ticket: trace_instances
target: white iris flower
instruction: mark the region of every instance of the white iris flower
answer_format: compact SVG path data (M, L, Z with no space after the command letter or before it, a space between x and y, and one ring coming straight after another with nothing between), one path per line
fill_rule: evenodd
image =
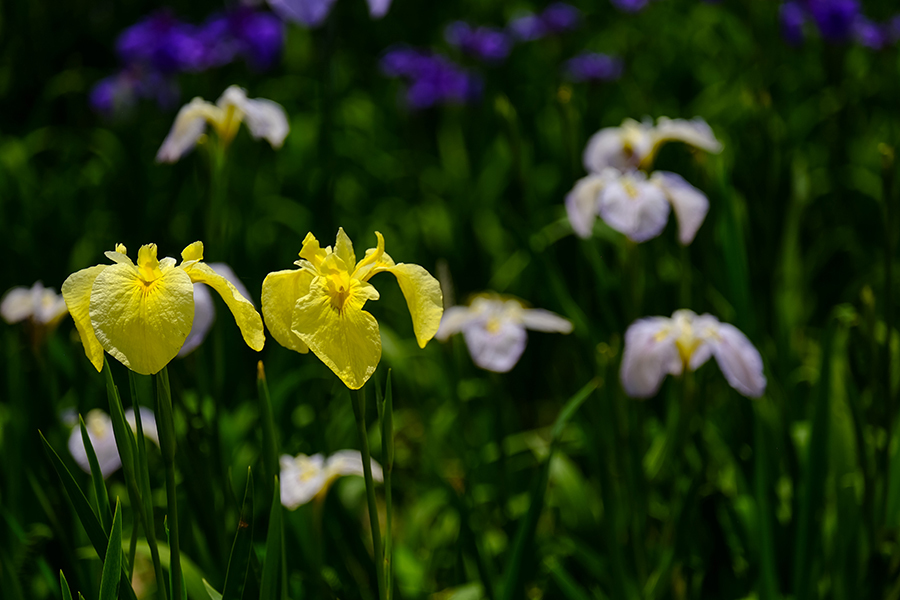
M85 419L85 425L103 477L107 478L121 467L121 460L117 447L111 420L108 414L98 409L90 410ZM69 450L73 458L85 472L90 473L90 466L83 440L80 427L76 425L72 430L68 443ZM158 433L154 414L149 408L140 407L143 434L159 445ZM134 410L129 408L125 413L125 418L135 433L137 428Z
M51 327L57 324L69 311L61 295L57 294L53 289L44 287L41 282L36 282L31 288L17 287L10 289L4 296L0 306L0 315L7 323L12 324L29 319L35 324L47 327Z
M487 370L502 373L510 371L518 361L524 351L527 339L526 328L537 331L567 333L572 331L572 323L553 312L542 309L528 309L517 299L496 294L483 294L475 297L469 306L453 306L444 311L440 327L434 338L444 341L453 333L462 332L473 360L477 366Z
M283 454L280 458L280 481L282 505L289 509L293 510L317 497L323 497L332 483L340 476L364 476L362 457L359 451L351 450L343 450L335 453L326 459L321 453L310 456L301 453L295 457ZM383 482L383 472L377 461L371 460L372 476L375 481Z
M618 127L603 128L590 138L583 154L583 162L587 172L598 173L609 167L624 171L637 168L649 169L660 147L668 141L679 141L707 151L717 153L721 151L722 145L716 138L708 124L700 117L689 120L660 117L655 127L650 120L639 122L628 118Z
M755 398L764 394L766 383L761 356L747 337L733 325L722 323L709 314L697 315L689 310L678 310L669 318L659 316L641 319L633 323L626 331L624 353L620 374L622 385L629 396L637 398L651 397L657 393L666 375L681 375L684 369L695 370L714 357L729 384L744 396Z
M592 174L579 180L566 198L565 203L570 223L578 236L586 238L591 235L596 217L600 216L611 228L622 233L635 242L642 242L657 236L662 232L668 220L670 208L674 209L678 222L680 244L687 245L692 242L708 211L709 205L707 197L699 190L675 173L660 171L655 172L649 177L641 171L622 172L613 168L607 168L597 174Z
M289 124L283 107L273 101L264 99L249 99L245 90L232 84L222 95L215 105L198 97L181 108L170 131L159 150L156 158L157 162L174 163L195 146L206 131L207 124L211 125L216 132L220 143L226 147L234 139L241 122L245 122L254 139L264 138L276 149L281 147L289 131Z

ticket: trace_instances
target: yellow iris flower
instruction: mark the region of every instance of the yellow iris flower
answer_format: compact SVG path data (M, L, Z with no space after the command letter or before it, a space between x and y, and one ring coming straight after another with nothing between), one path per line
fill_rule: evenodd
M80 335L87 357L98 371L102 370L104 349L134 372L142 374L156 374L177 355L191 329L194 315L193 283L204 283L217 291L233 314L246 343L257 352L263 348L265 338L261 318L250 302L240 294L234 286L203 262L203 243L198 241L186 247L182 253L182 263L176 266L176 259L167 257L157 261L157 246L153 244L141 246L136 264L127 256L125 246L117 245L115 251L104 254L116 264L90 267L70 275L63 284L62 293Z
M380 271L395 274L410 311L418 344L422 349L438 330L442 314L442 293L438 281L419 265L396 263L384 252L384 238L376 231L377 247L368 249L364 258L357 263L351 241L342 228L338 232L335 246L323 248L310 232L306 235L296 263L301 268L270 273L264 281L262 289L262 313L269 331L278 342L287 348L303 353L310 349L351 389L360 389L376 369L381 356L381 341L378 323L371 314L362 309L366 301L379 299L379 292L367 281Z

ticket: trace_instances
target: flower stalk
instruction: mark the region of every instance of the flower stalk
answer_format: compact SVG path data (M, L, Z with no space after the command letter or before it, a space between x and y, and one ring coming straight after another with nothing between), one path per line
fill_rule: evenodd
M180 557L180 550L178 530L177 497L174 462L176 446L173 409L167 368L164 367L155 377L157 390L157 409L159 430L160 446L166 473L167 520L169 532L170 558L170 581L171 599L176 600L182 600L183 578Z
M351 402L355 417L361 450L370 522L372 533L373 549L379 600L387 600L385 584L383 550L371 463L365 420L366 397L364 388L360 388L357 392L355 402L351 396Z

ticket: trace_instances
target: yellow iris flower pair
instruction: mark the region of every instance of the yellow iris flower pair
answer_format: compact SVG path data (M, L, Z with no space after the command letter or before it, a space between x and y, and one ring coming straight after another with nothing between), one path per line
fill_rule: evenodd
M334 248L322 248L311 233L305 236L297 269L270 273L263 282L262 297L265 321L275 339L284 346L305 354L310 348L351 389L360 389L376 369L382 352L378 322L362 308L367 300L378 300L379 294L367 280L379 272L390 272L396 275L412 316L416 338L421 348L436 334L442 314L442 296L439 284L422 266L394 262L384 251L384 238L376 231L378 244L357 263L350 238L340 228ZM62 293L83 343L87 357L99 372L102 367L104 349L136 373L151 374L158 372L176 356L191 329L194 309L193 283L206 283L220 294L234 316L246 343L257 352L264 347L263 321L253 306L233 285L202 262L204 245L197 241L183 250L181 265L172 258L157 259L156 244L141 247L136 264L127 257L125 246L118 245L115 252L104 253L115 264L94 266L72 274L62 285Z

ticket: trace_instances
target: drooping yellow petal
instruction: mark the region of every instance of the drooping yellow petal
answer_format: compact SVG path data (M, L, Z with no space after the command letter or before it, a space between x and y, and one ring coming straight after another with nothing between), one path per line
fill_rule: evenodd
M443 312L443 302L442 293L439 282L423 267L413 264L400 263L387 267L376 267L375 272L387 271L395 275L405 298L412 317L415 335L420 348L424 348L428 341L432 339L438 330Z
M61 289L63 297L82 341L86 355L98 372L102 370L103 360L103 349L94 332L89 313L91 294L92 287L97 277L109 265L96 265L76 272L70 275L64 282Z
M309 293L310 284L314 276L307 271L298 269L273 272L267 275L262 286L262 313L268 330L278 343L287 348L304 354L308 352L309 348L296 334L292 332L293 312L297 300Z
M243 297L234 285L203 262L196 262L183 269L189 276L190 281L194 283L204 283L218 292L232 313L245 341L249 347L257 351L263 350L265 340L262 319L250 301Z
M356 262L355 255L352 242L341 226L337 234L336 242L334 252L344 263L348 270L353 269Z
M374 372L381 357L381 340L378 325L373 316L361 308L367 300L377 298L377 291L370 285L355 280L346 297L337 298L329 293L324 277L317 277L310 285L309 293L298 300L294 308L292 329L327 366L351 389L360 389ZM338 301L343 303L339 306L335 305Z
M171 268L149 283L142 280L137 270L127 265L117 264L106 267L95 279L90 298L90 320L98 340L104 349L132 370L141 374L155 374L176 356L191 329L194 310L192 280L182 268Z

